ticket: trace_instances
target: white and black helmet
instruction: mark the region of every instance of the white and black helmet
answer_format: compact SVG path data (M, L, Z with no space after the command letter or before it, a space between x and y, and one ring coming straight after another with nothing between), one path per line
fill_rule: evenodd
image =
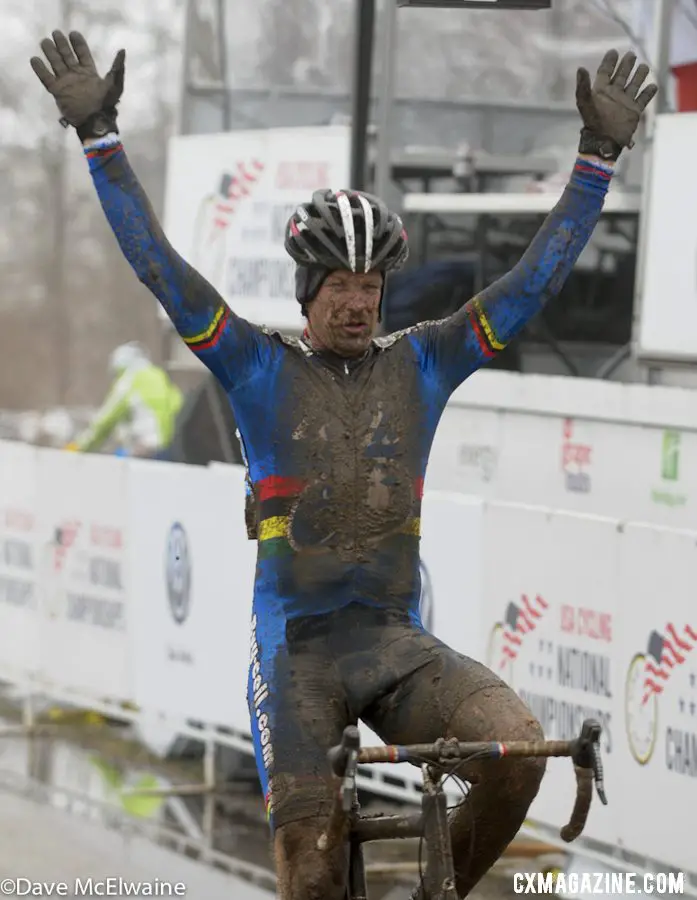
M347 270L357 273L397 271L406 261L408 256L408 239L401 218L389 210L379 198L365 192L345 190L334 192L330 190L317 190L313 195L311 202L298 207L289 220L286 228L285 249L299 266L329 270Z

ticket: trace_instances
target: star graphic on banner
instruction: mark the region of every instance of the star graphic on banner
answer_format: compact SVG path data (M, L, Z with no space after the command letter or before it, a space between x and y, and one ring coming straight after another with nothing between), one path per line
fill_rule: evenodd
M535 666L534 662L530 662L529 667L530 674L534 677L535 673Z
M553 675L553 671L551 667L548 667L547 670L547 677L550 681L551 680Z
M544 669L545 668L541 665L538 665L538 675L539 677L543 677Z
M679 700L679 708L681 713L683 713L685 709L685 701L681 697Z
M697 680L696 676L694 672L693 672L691 673L690 674L690 685L693 689L696 685L696 680Z
M543 638L540 638L539 643L539 652L544 652L544 648L545 642Z
M550 641L548 641L547 651L551 654L553 652L554 646L553 648L553 643Z
M697 707L694 701L690 701L690 713L693 717L695 714L695 710L696 712Z

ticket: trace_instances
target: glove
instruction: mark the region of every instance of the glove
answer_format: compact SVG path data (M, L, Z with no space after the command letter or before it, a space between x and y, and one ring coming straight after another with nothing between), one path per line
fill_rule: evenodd
M74 452L78 452L78 447L77 443L73 442L70 442L63 447L64 451Z
M576 103L583 121L579 153L596 155L603 159L616 161L624 147L632 148L634 144L633 137L643 112L658 90L657 84L650 84L640 90L649 72L649 66L641 62L630 80L637 56L631 52L626 53L617 66L619 55L616 50L610 50L605 55L598 69L592 87L589 72L584 68L579 68L577 74Z
M51 67L52 73L40 57L32 57L30 61L33 70L48 92L52 94L61 113L61 124L65 127L72 124L81 140L100 137L110 132L119 132L116 123L117 112L116 107L123 91L125 66L125 49L117 53L111 68L104 78L99 76L87 42L79 32L70 32L70 43L61 31L54 31L51 39L45 38L40 45Z

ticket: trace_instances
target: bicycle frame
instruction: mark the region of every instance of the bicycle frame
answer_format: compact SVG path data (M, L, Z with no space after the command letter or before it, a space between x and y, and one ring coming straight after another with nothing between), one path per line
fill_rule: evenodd
M448 769L472 758L498 760L507 756L548 757L571 757L576 777L576 799L569 821L559 832L565 843L575 840L583 831L591 805L593 781L602 804L607 806L599 748L600 724L594 720L584 720L579 737L569 741L468 742L440 739L432 744L360 748L360 734L354 725L344 730L341 744L329 750L328 759L339 786L326 828L318 842L318 849L323 850L348 840L350 846L347 900L368 900L366 875L362 844L373 841L423 837L426 849L426 866L424 886L432 900L457 900L451 839L448 825L447 799L441 782ZM422 809L419 814L369 817L359 815L356 786L358 764L408 762L421 766L423 781Z

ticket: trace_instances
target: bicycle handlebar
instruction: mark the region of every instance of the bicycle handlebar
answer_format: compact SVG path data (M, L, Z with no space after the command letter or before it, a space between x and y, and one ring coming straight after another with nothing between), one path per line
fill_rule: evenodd
M334 775L341 779L341 804L344 812L350 812L355 792L357 765L369 763L396 763L407 762L418 765L426 761L443 764L465 761L471 757L498 759L508 756L543 757L572 757L576 779L576 798L569 821L560 831L561 839L569 843L581 834L585 826L591 805L594 782L601 802L607 806L599 744L601 726L597 721L589 719L583 722L579 737L569 741L554 740L498 742L459 742L454 739L439 739L434 743L360 748L360 735L357 726L348 726L344 731L341 744L329 750L328 759Z

